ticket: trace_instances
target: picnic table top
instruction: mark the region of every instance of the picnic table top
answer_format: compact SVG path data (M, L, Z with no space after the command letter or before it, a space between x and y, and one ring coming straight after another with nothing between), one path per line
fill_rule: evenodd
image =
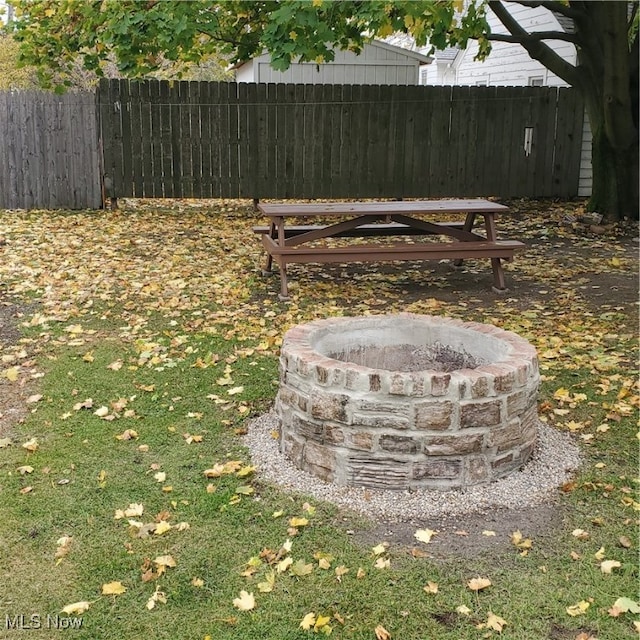
M384 215L395 214L446 213L497 213L507 211L509 207L483 199L446 199L448 200L390 201L350 202L311 203L258 203L258 209L267 216L279 217L348 215L349 214L379 214Z

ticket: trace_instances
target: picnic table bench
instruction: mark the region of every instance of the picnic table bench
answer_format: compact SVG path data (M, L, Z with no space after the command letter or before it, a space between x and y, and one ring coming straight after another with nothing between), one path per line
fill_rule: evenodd
M489 258L492 264L494 289L503 292L506 288L501 260L511 260L515 251L525 247L524 243L514 240L497 240L496 215L508 211L507 206L481 199L445 200L308 203L259 203L258 208L269 220L269 225L253 227L253 231L260 235L267 254L264 273L271 273L274 260L279 265L281 278L280 299L288 299L287 263L335 263L428 260L452 259L457 266L466 258ZM400 240L343 246L333 246L325 242L328 238L342 238L346 237L400 237ZM452 221L429 221L417 216L432 216L442 214L459 214L464 219ZM484 234L478 233L474 227L478 215L484 219ZM433 241L415 240L412 236L441 236L445 240ZM314 220L314 224L290 224L294 219Z

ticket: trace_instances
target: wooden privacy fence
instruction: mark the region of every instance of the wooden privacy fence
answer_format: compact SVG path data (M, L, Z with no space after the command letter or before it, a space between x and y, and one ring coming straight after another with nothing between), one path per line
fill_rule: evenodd
M16 91L12 92L0 92L0 208L13 209L99 208L102 203L95 97L94 93L69 93L62 96L40 91Z
M573 89L529 87L449 87L358 85L311 85L103 80L99 85L97 99L103 155L104 184L106 197L282 198L434 197L438 196L569 197L577 196L583 111L583 104Z

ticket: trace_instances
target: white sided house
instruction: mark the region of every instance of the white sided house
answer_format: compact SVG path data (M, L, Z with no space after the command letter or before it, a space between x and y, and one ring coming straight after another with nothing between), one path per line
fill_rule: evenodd
M362 52L358 55L350 51L335 50L335 60L328 62L293 62L287 71L278 71L271 67L269 54L265 53L235 68L236 82L259 83L336 84L412 85L419 84L421 65L429 64L432 59L428 56L376 40L364 45Z
M512 43L492 42L492 51L484 62L474 61L478 48L477 43L473 42L466 50L451 48L434 52L434 62L421 68L420 84L434 85L511 86L528 86L567 87L566 83L537 61L532 59L521 45ZM513 3L508 3L507 9L526 31L572 31L573 22L542 7L528 7ZM590 196L592 185L591 144L592 138L586 113L583 128L583 138L578 196ZM559 40L545 40L558 55L572 64L576 64L577 54L575 46L571 43ZM487 14L492 33L509 33L492 11L488 10Z

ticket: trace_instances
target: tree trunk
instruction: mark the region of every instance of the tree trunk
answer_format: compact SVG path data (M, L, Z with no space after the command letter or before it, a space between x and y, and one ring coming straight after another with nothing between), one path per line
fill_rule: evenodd
M593 136L592 151L593 182L592 193L588 205L589 210L601 213L610 221L638 218L639 191L638 186L639 165L638 161L639 153L638 141L629 141L630 145L625 148L613 148L605 131L603 114L598 110L588 109L588 114Z

